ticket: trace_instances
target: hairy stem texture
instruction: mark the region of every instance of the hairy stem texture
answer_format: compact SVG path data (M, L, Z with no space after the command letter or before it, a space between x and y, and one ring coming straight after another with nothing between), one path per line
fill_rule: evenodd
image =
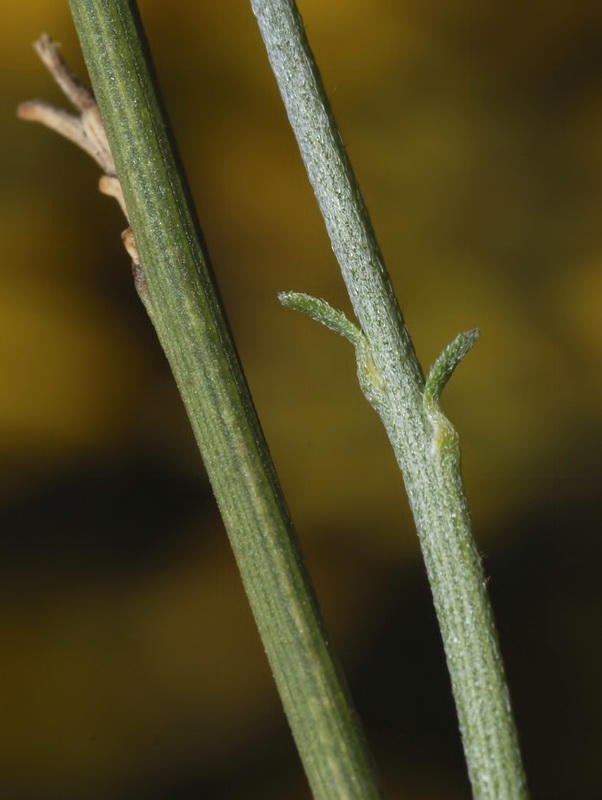
M445 350L426 383L387 273L362 197L339 133L294 0L251 0L277 82L366 343L357 347L359 378L365 393L382 418L401 469L415 519L442 634L474 797L480 800L524 800L527 791L505 677L483 572L471 530L471 523L462 482L457 434L439 408L438 398L447 378L476 336L466 333ZM321 321L333 328L331 311ZM320 306L313 305L310 314L319 319ZM300 306L294 294L292 305Z

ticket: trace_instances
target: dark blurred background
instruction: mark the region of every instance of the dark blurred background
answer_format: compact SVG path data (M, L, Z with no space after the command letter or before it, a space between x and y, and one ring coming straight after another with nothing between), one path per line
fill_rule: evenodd
M36 97L63 103L29 44L44 30L58 40L73 67L84 69L66 2L28 0L4 8L1 60L0 523L0 795L8 800L238 800L309 797L197 452L166 364L134 290L119 234L125 225L115 204L96 193L97 169L90 159L54 134L15 119L16 103ZM462 436L465 474L479 545L485 560L534 797L559 800L602 797L602 714L600 490L602 465L602 6L597 2L483 3L476 0L304 0L301 11L424 367L458 332L479 325L482 338L445 391L444 406ZM161 83L238 346L336 645L363 717L390 798L457 800L469 797L451 697L426 579L399 474L376 416L356 386L352 350L341 338L278 305L278 290L306 290L348 310L348 301L272 78L250 7L246 2L147 2L140 3Z

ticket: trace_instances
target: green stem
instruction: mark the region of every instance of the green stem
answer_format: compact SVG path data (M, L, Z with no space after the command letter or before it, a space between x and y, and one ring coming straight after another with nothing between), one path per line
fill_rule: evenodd
M148 50L135 4L129 0L69 0L121 183L142 266L137 281L183 397L232 545L243 581L314 796L320 800L381 797L370 760L339 668L327 644L327 638L273 466L221 307L186 189L167 130L167 124L159 104L149 64Z
M382 418L401 469L415 519L442 634L474 797L483 800L521 800L528 795L491 608L485 587L485 579L471 530L471 524L461 476L457 434L438 407L439 392L475 336L466 333L443 352L426 384L386 270L364 202L350 164L294 0L251 0L271 63L358 320L365 344L356 346L361 387Z

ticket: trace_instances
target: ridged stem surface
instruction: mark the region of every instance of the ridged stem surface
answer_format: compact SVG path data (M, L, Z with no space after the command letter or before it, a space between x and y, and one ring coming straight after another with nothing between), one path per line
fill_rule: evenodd
M147 46L135 4L126 0L69 0L113 155L140 257L137 285L172 369L187 410L233 548L251 606L314 797L318 800L377 800L381 795L341 672L332 653L280 488L218 297L198 227L155 87ZM191 631L191 636L203 636L200 631Z
M317 199L361 329L362 342L356 345L359 377L364 392L383 420L403 476L416 524L443 639L473 793L478 800L525 800L527 789L501 656L483 571L475 544L460 469L460 457L456 432L440 410L438 400L444 384L471 342L456 341L446 349L425 381L383 261L376 238L304 30L303 21L293 0L251 0L271 65ZM311 305L312 299L288 302L286 294L283 301L320 319L320 307ZM333 315L330 311L322 321L332 327Z

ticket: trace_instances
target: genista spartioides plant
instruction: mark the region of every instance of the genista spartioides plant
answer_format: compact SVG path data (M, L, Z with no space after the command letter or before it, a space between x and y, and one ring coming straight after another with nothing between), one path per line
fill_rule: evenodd
M359 380L365 395L381 417L402 472L414 518L433 595L447 660L474 798L492 800L527 797L527 789L500 651L483 571L471 529L471 522L461 473L458 435L439 407L439 397L452 372L476 339L476 331L461 334L444 350L425 379L396 298L356 178L342 142L324 86L305 33L303 21L293 0L251 0L271 65L360 326L352 333L349 322L322 301L296 292L280 295L284 304L303 311L349 338L356 346Z
M136 285L170 363L192 425L227 530L250 603L314 797L320 800L383 797L341 672L332 653L287 510L214 285L195 216L157 95L142 26L134 3L129 0L69 0L94 90L92 95L68 70L48 36L38 42L38 51L76 109L75 115L40 103L23 104L20 115L44 123L78 144L96 159L105 173L99 188L119 200L132 228L123 237L133 260ZM359 381L366 398L381 417L401 469L418 532L442 634L473 793L478 800L524 800L527 791L497 637L463 487L458 436L438 404L444 385L478 336L476 330L461 334L442 352L425 379L388 276L357 182L346 154L295 3L290 0L251 0L251 4L357 317L356 324L323 301L299 292L284 292L279 299L346 337L355 347Z

